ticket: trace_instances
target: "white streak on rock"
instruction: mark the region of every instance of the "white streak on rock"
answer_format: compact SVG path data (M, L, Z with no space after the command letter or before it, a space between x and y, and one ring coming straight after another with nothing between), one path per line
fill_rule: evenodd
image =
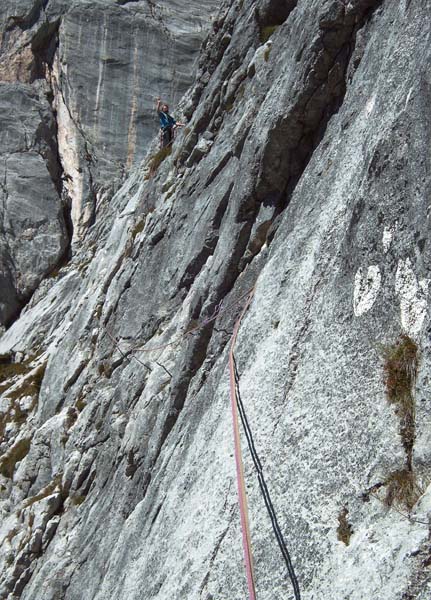
M411 266L411 262L408 257L406 260L400 260L398 264L396 275L395 290L400 300L401 322L403 329L410 335L414 336L418 335L422 327L424 319L426 315L429 281L428 279L418 280Z
M368 101L365 108L366 115L369 116L373 110L375 105L376 98L375 93Z
M103 26L103 34L101 48L101 53L99 57L99 64L98 77L97 88L95 98L95 106L94 110L98 118L99 115L101 91L103 86L105 71L107 48L107 29L106 18L105 16ZM95 124L97 124L97 120Z
M381 283L381 274L378 266L374 265L375 266L369 266L366 272L361 267L357 272L355 276L354 289L354 296L353 300L355 316L360 316L368 312L373 307L380 289Z
M130 110L130 114L128 132L128 140L127 147L128 145L127 160L127 169L132 166L136 148L137 130L137 122L136 122L138 106L139 83L138 70L139 60L137 35L135 30L134 36L135 40L133 58L133 73L132 94Z
M58 58L54 63L52 83L55 92L54 105L57 112L57 123L58 131L57 135L59 156L65 176L64 185L71 200L71 217L74 228L74 237L79 236L80 231L79 226L81 221L83 208L84 180L79 153L78 132L60 89L60 76L61 68Z
M405 109L407 109L409 103L414 87L412 87L414 86L410 87L409 92L408 92L405 104Z

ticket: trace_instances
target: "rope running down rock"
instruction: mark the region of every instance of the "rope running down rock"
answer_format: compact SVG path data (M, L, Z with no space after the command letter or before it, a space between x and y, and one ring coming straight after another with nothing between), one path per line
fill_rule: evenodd
M234 349L241 321L253 297L254 288L250 293L234 328L229 356L230 386L231 404L233 421L236 467L243 541L244 554L245 558L247 579L250 600L256 600L256 595L253 562L245 486L243 462L240 441L238 417L239 413L249 449L257 475L262 496L271 521L273 530L287 568L288 574L293 587L295 600L300 600L300 589L293 566L275 511L264 476L262 465L256 450L251 430L240 394L239 383L239 375L234 354Z

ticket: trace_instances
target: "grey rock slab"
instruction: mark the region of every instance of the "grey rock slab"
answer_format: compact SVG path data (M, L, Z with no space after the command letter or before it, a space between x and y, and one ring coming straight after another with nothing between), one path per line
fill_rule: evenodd
M9 284L2 289L1 308L1 319L5 323L11 318L16 307L31 294L41 280L57 263L63 254L67 244L67 236L61 204L55 187L42 157L34 151L13 153L5 159L3 203L2 208L2 233L4 252L2 266L2 275Z
M49 285L44 281L21 316L0 339L0 352L30 352L32 345L41 345L47 364L36 406L19 434L32 436L31 448L2 493L4 585L22 587L22 597L71 600L243 598L246 594L234 466L227 355L233 327L248 291L255 285L254 297L242 322L235 352L240 375L240 390L275 507L305 599L398 600L408 594L424 595L430 580L420 557L429 542L430 410L426 399L429 376L429 185L428 45L422 33L430 17L422 2L398 3L349 2L344 11L340 3L315 1L293 4L262 51L261 27L273 24L275 3L226 3L203 50L195 88L189 94L196 106L187 140L150 175L145 160L104 205L73 259ZM413 469L422 493L408 516L406 508L385 506L389 475L408 465L396 409L387 402L381 344L393 344L402 332L412 337L420 348ZM249 452L243 447L258 595L263 600L293 596L261 497ZM22 522L10 544L6 536L17 525L16 508L48 486L61 481L66 499L52 527L42 501L38 518L55 532L42 556L28 563L27 546L33 542ZM253 60L254 67L229 112L223 104L222 85ZM183 165L206 130L213 137L210 151L186 169ZM348 546L339 537L339 517L345 513L352 531ZM361 30L359 55L353 48L358 37L355 25Z
M144 157L150 142L157 133L157 116L154 109L154 98L161 95L172 107L177 103L192 81L194 60L216 4L209 1L203 3L192 2L186 7L177 2L157 3L134 2L122 5L112 2L81 2L71 6L60 25L58 56L59 65L58 84L69 112L79 131L74 134L79 140L78 161L82 169L86 170L86 153L91 155L91 183L95 192ZM63 161L67 173L68 164Z
M51 211L51 230L57 228L62 238L59 244L49 241L42 252L33 243L32 258L16 260L7 240L1 241L2 273L1 324L8 324L17 314L48 270L60 261L73 233L72 253L76 250L79 241L96 218L97 207L111 194L128 168L143 158L151 140L157 133L157 117L154 110L154 96L162 95L174 106L192 81L194 61L216 5L214 1L193 2L186 8L179 2L159 3L136 2L119 4L113 1L75 2L33 0L25 3L4 2L1 9L0 126L0 154L21 152L20 173L32 172L23 153L35 149L45 161L47 172L43 193L51 180L57 191L59 208ZM41 165L40 178L31 185L28 174L22 184L37 196L45 172ZM17 248L23 246L18 237L11 242ZM18 236L18 231L11 230L9 236ZM61 214L64 208L66 212L66 223ZM16 201L23 202L23 197L17 196ZM29 271L21 274L21 268Z
M0 114L1 192L2 196L0 236L2 249L1 276L4 282L0 294L1 313L0 318L1 323L8 323L31 294L45 275L55 266L63 255L68 243L68 237L60 194L61 187L58 158L56 154L55 127L49 104L45 96L47 89L43 86L34 86L18 83L0 83Z

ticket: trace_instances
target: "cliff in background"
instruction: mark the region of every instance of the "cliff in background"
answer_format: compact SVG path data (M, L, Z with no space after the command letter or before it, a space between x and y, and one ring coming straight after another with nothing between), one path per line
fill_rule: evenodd
M229 406L228 350L233 326L248 291L255 286L254 297L242 323L236 349L241 391L277 513L290 550L304 600L428 600L430 593L431 434L429 393L430 171L430 13L425 0L263 0L225 1L202 48L197 65L192 62L215 4L132 2L30 2L18 17L14 1L0 9L3 18L0 151L2 155L1 303L7 329L0 340L0 499L0 598L63 600L141 599L238 600L246 597ZM248 454L244 453L259 600L293 597ZM149 113L140 121L137 114L162 87L176 101L191 82L192 71L196 78L181 100L181 112L190 120L168 156L158 155ZM167 30L173 32L176 45L159 50Z
M197 54L210 23L211 14L217 5L216 0L192 1L185 6L178 2L129 2L109 0L80 0L72 2L61 0L22 0L18 2L5 1L0 8L0 178L1 182L0 275L0 325L10 325L43 278L70 257L71 248L94 223L101 208L119 186L127 170L142 159L157 129L151 108L161 91L176 104L192 82Z

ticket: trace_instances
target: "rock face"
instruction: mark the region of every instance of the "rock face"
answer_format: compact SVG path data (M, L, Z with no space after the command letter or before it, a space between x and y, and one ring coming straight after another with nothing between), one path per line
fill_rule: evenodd
M190 3L185 7L174 1L159 4L146 2L82 1L74 2L34 0L30 2L5 2L1 8L0 91L0 138L2 213L0 236L0 324L9 324L44 276L65 259L73 236L73 249L96 219L99 205L110 197L127 170L143 157L157 128L153 109L155 95L163 94L175 104L191 83L196 56L216 3L211 0Z
M430 512L429 295L430 77L430 13L424 1L302 0L295 2L245 0L224 5L203 48L194 83L181 102L190 122L169 156L148 157L132 171L109 201L100 202L95 222L56 276L43 280L22 313L0 340L2 454L0 461L2 526L0 597L53 600L141 599L238 600L246 597L229 408L228 349L234 323L251 289L254 297L242 323L236 349L242 397L304 600L429 599L431 589L429 531ZM293 597L247 452L246 475L259 600ZM113 155L97 165L101 173L116 169ZM89 112L78 102L88 132L95 125ZM76 50L71 46L58 56L64 66ZM79 18L72 8L67 18L78 29ZM123 106L130 117L132 91ZM106 12L106 40L112 25ZM52 78L61 81L53 60ZM113 131L106 120L100 130ZM127 135L118 146L128 148Z
M68 237L61 199L60 170L56 152L55 125L49 103L44 95L45 90L22 83L5 83L0 86L0 114L1 182L0 193L1 197L0 256L0 323L7 323L18 312L22 301L28 297L42 279L61 258L67 246Z

